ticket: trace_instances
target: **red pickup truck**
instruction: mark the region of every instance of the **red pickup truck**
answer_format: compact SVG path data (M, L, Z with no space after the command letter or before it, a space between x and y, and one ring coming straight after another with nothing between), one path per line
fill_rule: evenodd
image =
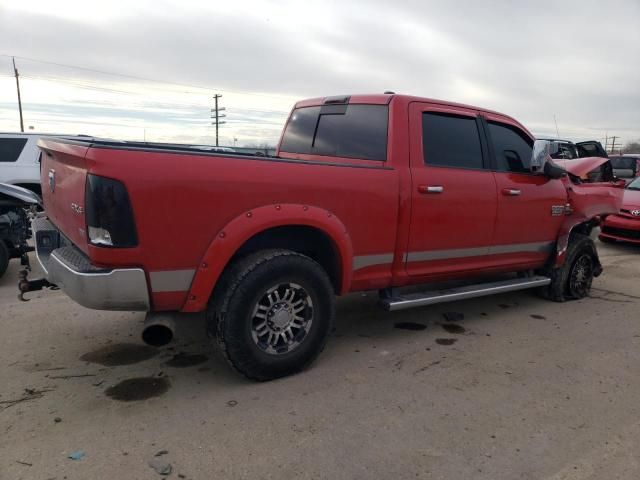
M536 140L519 122L505 115L472 106L395 94L379 94L318 98L298 102L290 114L274 158L209 152L187 146L59 138L41 140L44 215L33 222L37 256L50 283L59 286L75 301L90 308L149 311L142 338L156 346L172 339L171 312L207 312L208 326L232 365L248 378L266 380L297 372L312 362L323 349L334 319L334 296L356 291L379 290L382 307L392 310L533 287L554 301L586 297L593 278L602 271L589 233L601 215L619 211L622 191L611 182L584 183L551 162L552 143ZM406 293L402 288L420 283L432 287L420 293ZM23 277L20 290L31 291L31 282Z

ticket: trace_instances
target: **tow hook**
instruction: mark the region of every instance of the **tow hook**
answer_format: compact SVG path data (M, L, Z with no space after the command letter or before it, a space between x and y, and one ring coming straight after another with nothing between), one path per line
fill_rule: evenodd
M56 285L49 282L44 278L32 280L28 280L29 269L24 269L19 272L19 282L18 287L20 292L18 296L19 300L26 302L30 300L24 297L24 295L29 292L38 291L44 288L48 288L52 290L57 290L58 288Z

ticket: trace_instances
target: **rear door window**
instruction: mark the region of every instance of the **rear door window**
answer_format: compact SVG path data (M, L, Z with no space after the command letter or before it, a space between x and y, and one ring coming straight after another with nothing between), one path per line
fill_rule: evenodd
M590 157L602 157L607 158L608 156L606 152L600 143L595 141L590 141L586 142L580 142L576 144L579 154L579 158Z
M425 164L429 165L454 168L479 169L483 168L482 148L476 118L449 114L426 112L423 115L423 151Z
M308 107L297 109L292 113L287 124L280 149L283 151L294 153L310 153L311 146L314 138L320 107Z
M533 144L533 140L521 130L513 126L496 122L489 121L488 124L489 135L492 141L497 170L505 172L526 173L530 173L530 162Z
M387 155L388 115L388 105L372 105L356 104L354 105L327 105L320 107L308 107L296 109L293 113L286 128L280 149L285 152L384 161Z
M27 142L27 138L0 138L0 162L15 162L19 157L23 149Z

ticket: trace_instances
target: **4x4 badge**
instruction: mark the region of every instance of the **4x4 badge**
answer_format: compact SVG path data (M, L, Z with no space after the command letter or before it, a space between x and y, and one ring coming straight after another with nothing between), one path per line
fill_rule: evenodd
M48 174L48 180L50 191L53 193L55 189L55 170L51 169Z

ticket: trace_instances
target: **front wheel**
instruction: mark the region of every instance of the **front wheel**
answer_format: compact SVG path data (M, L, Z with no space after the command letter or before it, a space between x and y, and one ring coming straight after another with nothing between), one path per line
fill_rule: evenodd
M589 295L593 279L602 271L594 242L588 236L575 234L568 247L564 264L560 267L549 268L543 273L551 278L551 284L543 288L539 291L543 297L558 302L583 298Z
M214 331L219 344L227 359L233 367L248 378L261 381L269 380L299 372L311 363L323 350L333 322L335 306L333 288L327 273L318 263L306 256L288 250L268 250L255 253L237 261L224 274L216 291L208 310L209 330Z

